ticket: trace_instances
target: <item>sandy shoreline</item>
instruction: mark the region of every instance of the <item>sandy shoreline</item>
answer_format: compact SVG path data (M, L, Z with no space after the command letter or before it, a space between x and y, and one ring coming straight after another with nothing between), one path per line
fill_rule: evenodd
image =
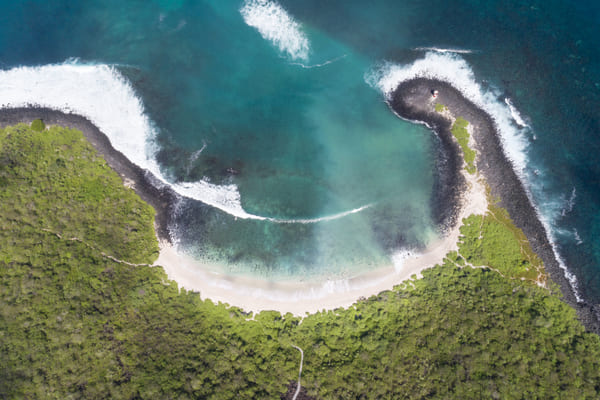
M452 195L445 194L431 202L445 201L454 205L440 214L439 220L444 222L444 236L431 244L420 254L401 255L403 261L346 279L332 280L317 283L301 282L271 282L266 280L224 275L211 272L199 262L183 254L178 253L171 244L168 229L169 220L177 195L167 187L155 188L156 180L146 171L132 163L122 154L114 149L105 135L90 121L82 116L40 107L0 109L0 127L21 122L29 123L39 117L48 125L61 125L81 130L84 135L122 178L125 185L132 187L141 197L156 209L156 227L161 249L160 255L155 265L163 267L168 276L182 287L199 292L202 298L225 303L250 311L274 310L299 315L349 306L361 298L366 298L392 288L415 275L420 276L421 271L439 264L450 250L456 250L459 233L459 220L473 213L484 213L487 207L483 185L473 177L468 176L467 190L461 193L455 189ZM453 169L463 179L455 184L461 189L465 187L465 180L459 166L452 163ZM445 157L439 158L444 162L452 158L456 148L452 148ZM446 147L442 142L441 149Z
M131 187L156 210L156 228L161 250L156 266L162 266L170 279L176 281L180 287L199 292L202 298L239 307L247 311L273 310L298 315L350 306L358 300L389 290L423 271L441 263L448 252L457 249L460 223L468 215L485 213L488 207L484 181L490 186L493 196L501 198L501 205L508 210L516 225L525 232L534 250L540 255L552 280L560 285L566 302L573 306L588 329L598 332L598 320L592 305L577 303L555 258L545 232L528 198L522 185L504 154L495 126L489 115L464 98L461 93L446 83L424 78L417 78L400 84L392 96L390 107L402 118L427 124L439 139L436 166L439 170L432 205L434 217L444 232L443 236L420 253L402 257L401 262L342 280L331 280L319 283L293 282L271 282L264 280L223 275L211 272L199 262L175 250L171 243L168 227L177 196L169 187L156 187L158 182L151 174L132 163L121 153L114 149L107 138L92 122L81 116L45 108L34 107L0 110L0 127L41 118L46 124L66 126L80 130L121 177L126 185ZM434 111L430 91L432 86L441 91L437 101L451 107L453 114L465 117L473 126L474 147L478 150L477 166L482 176L469 174L461 167L462 159L450 131L451 119Z
M406 119L425 122L440 134L449 134L450 127L439 114L423 106L431 97L431 90L435 89L439 91L437 102L448 106L454 115L462 116L475 127L473 135L477 152L477 167L490 188L492 197L500 199L499 205L507 210L516 226L523 230L532 248L542 259L545 269L552 281L560 286L564 301L576 310L580 320L588 330L600 333L600 310L585 301L578 302L572 288L567 280L535 208L531 202L522 183L504 152L496 126L490 115L464 97L461 92L445 82L427 78L417 78L401 83L392 95L391 106L394 111Z
M441 263L448 252L457 249L460 224L455 224L444 236L428 246L422 253L407 256L400 265L384 267L343 280L330 280L320 283L286 282L271 282L264 280L224 275L210 272L199 262L185 255L179 253L168 243L161 243L161 252L156 264L162 266L169 277L188 290L199 291L201 298L240 307L246 311L259 312L265 310L274 310L299 316L324 310L331 310L341 307L347 308L361 298L367 298L393 288L415 275L419 278L422 271ZM456 220L459 221L471 214L484 214L487 209L487 200L484 186L479 178L470 175L467 179L467 189L461 198L462 206Z
M415 276L420 279L422 271L442 263L448 252L458 249L461 221L472 214L484 214L488 208L486 189L482 176L468 174L463 167L463 162L458 146L449 130L427 120L427 124L436 130L440 143L438 149L441 153L436 161L436 168L449 168L437 177L439 192L432 199L432 207L438 205L440 209L434 212L434 217L443 231L443 236L427 246L423 252L411 254L399 254L401 261L392 266L379 268L347 279L326 281L319 283L291 282L271 282L264 280L223 275L211 272L198 261L178 252L168 243L161 244L161 253L155 265L162 265L168 276L188 290L199 291L201 298L240 307L246 311L259 312L265 310L273 310L300 316L325 310L349 307L361 298L367 298L392 289ZM436 113L445 127L452 123L449 118ZM433 104L428 97L423 104L428 109L434 110Z

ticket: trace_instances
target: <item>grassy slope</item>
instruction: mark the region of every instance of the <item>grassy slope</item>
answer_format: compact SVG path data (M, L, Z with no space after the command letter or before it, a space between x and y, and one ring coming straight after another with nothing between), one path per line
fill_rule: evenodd
M451 129L452 134L454 135L458 142L463 152L464 159L467 165L466 170L471 174L475 173L476 169L474 164L476 155L475 151L469 147L469 141L470 135L467 129L468 123L463 117L457 117Z
M476 266L486 266L494 269L506 277L524 279L545 283L546 279L542 261L533 251L523 232L515 226L506 211L498 206L492 205L486 215L472 215L465 219L460 229L462 235L459 244L459 251L469 264Z
M21 126L0 131L0 197L3 205L0 227L0 398L196 398L229 399L276 398L297 375L298 353L290 344L300 345L305 351L303 382L312 396L327 398L597 398L600 388L600 338L585 332L576 320L574 311L546 290L526 281L506 279L489 269L460 268L455 266L473 258L469 249L449 256L444 265L425 271L422 278L357 304L350 309L311 315L302 320L265 311L252 320L238 310L200 300L197 294L178 290L159 268L121 264L102 255L102 251L132 262L149 262L157 255L151 220L152 212L103 164L78 132L56 128L38 133ZM511 253L501 258L522 265L525 255ZM473 241L479 232L467 229L463 242ZM67 240L74 235L86 241Z

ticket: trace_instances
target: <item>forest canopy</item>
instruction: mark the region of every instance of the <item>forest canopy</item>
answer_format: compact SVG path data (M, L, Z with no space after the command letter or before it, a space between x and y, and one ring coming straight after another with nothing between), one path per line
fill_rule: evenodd
M236 308L201 300L199 294L181 289L158 267L151 266L159 253L153 227L154 210L127 188L78 131L57 127L19 125L0 130L0 361L0 398L230 399L278 398L298 376L299 355L293 344L305 350L302 385L308 395L321 399L482 398L512 399L597 398L600 391L600 338L585 331L574 313L557 295L529 280L511 279L511 270L519 277L529 277L533 260L506 245L506 255L491 251L481 230L500 236L508 231L494 226L494 218L466 220L460 252L449 254L443 265L424 271L423 276L346 308L309 315L302 319L269 311L252 316ZM503 274L488 268L472 268L464 265L484 263L489 259L500 260Z

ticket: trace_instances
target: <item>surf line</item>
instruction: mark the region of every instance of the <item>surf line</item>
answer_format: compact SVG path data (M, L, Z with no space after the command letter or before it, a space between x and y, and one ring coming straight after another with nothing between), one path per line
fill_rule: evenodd
M511 115L518 126L525 128L530 126L524 121L519 111L515 108L510 98L506 97L508 98L503 99L509 108Z
M321 222L325 222L340 219L347 216L358 213L373 206L373 203L371 203L354 209L342 212L327 216L314 218L302 219L283 219L271 217L265 217L257 215L245 213L245 216L238 216L243 219L253 219L258 220L267 221L280 224L309 224ZM236 215L236 220L238 217Z
M308 224L322 222L330 221L342 218L362 211L371 207L374 204L368 204L348 211L342 212L328 216L309 219L282 219L266 217L260 217L268 221L276 223L285 224L293 224L297 223L302 224Z
M467 54L471 54L475 52L474 50L464 49L447 48L427 47L417 47L412 50L417 51L434 51L440 53L448 53Z
M278 3L274 1L264 0L245 0L243 6L239 11L247 25L256 29L264 39L269 41L293 59L299 59L307 61L309 58L310 43L300 24Z
M106 136L111 145L131 161L152 176L158 186L167 186L180 196L198 201L222 211L236 218L246 219L267 220L277 223L312 223L340 218L364 209L364 207L330 216L310 219L282 220L255 215L246 212L241 205L241 197L236 185L216 185L204 180L189 182L172 183L162 173L154 155L157 149L152 144L157 135L157 129L146 114L141 99L137 96L128 80L114 67L106 64L88 65L81 65L74 59L68 63L31 67L19 67L0 72L0 88L3 98L0 108L28 108L35 107L46 108L68 114L74 113L85 118ZM203 145L201 149L193 153L189 161L188 168L201 155L207 146Z
M203 151L207 146L206 142L204 140L202 148L196 151L190 156L186 169L186 175L190 175L189 174L194 162L197 160Z
M296 65L301 67L305 69L311 69L326 66L342 59L347 57L347 54L343 54L345 55L339 56L337 57L319 64L310 65L306 65L302 63L296 62L291 62L288 64L292 65Z

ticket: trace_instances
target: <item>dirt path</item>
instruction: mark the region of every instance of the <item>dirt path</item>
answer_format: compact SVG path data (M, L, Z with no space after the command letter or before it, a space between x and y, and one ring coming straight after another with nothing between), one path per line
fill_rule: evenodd
M299 351L300 351L301 355L299 370L298 382L295 394L294 395L292 400L296 400L298 395L299 395L301 388L301 377L303 365L303 361L304 355L303 350L299 347L295 345L291 345L293 347Z

